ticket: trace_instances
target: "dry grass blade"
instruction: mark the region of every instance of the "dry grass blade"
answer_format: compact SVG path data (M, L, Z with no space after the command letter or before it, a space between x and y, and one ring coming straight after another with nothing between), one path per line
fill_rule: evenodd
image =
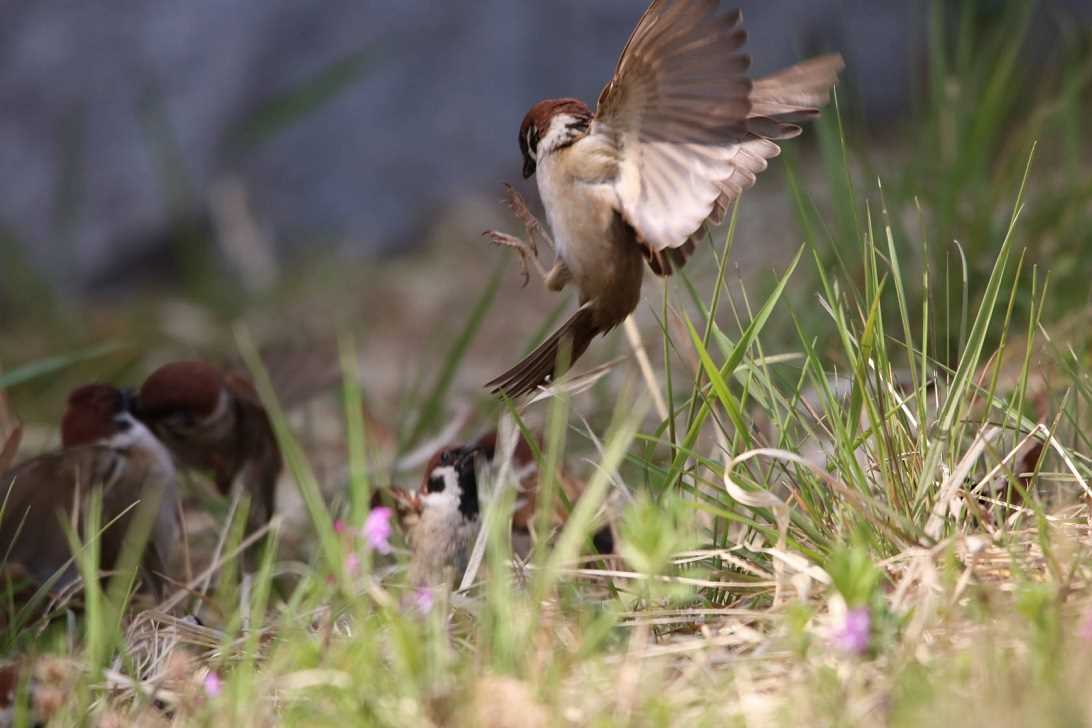
M630 315L626 317L623 326L628 342L633 350L646 385L651 395L659 417L663 420L667 420L669 416L668 407L660 388L645 346L634 318Z
M228 553L217 558L202 572L160 605L159 610L169 612L188 596L196 592L201 584L209 579L217 572L231 559L235 558L266 535L270 530L282 528L283 516L277 515L248 536L234 549Z
M279 690L288 691L298 691L321 687L334 687L347 690L353 683L352 676L344 671L328 669L309 669L285 674L277 678L276 685Z
M514 454L520 438L520 434L514 419L506 413L498 424L498 442L494 456L494 466L498 471L498 476L490 498L490 505L493 506L498 503L503 491L506 487L519 487L513 472ZM460 582L458 591L463 592L469 589L473 584L484 556L488 532L488 523L483 523L479 530L465 571ZM485 484L484 492L489 492L490 484Z
M13 430L9 433L2 448L0 448L0 472L7 471L15 462L21 442L23 429L21 425L16 425Z
M149 642L157 642L169 638L173 644L182 644L199 648L203 651L214 651L222 646L225 634L220 630L203 625L188 617L179 617L158 609L142 611L135 617L126 630L127 639L130 645L134 646Z
M628 357L620 357L605 363L579 375L566 375L560 380L545 387L541 387L536 395L529 399L523 407L524 410L531 405L563 394L573 396L588 390L611 371L614 367L628 359Z
M668 584L677 584L702 588L747 590L771 588L777 586L775 581L758 580L749 582L722 581L679 576L650 574L630 571L609 569L571 568L559 568L558 573L579 578L598 579L620 579L636 581L651 581ZM530 564L525 567L529 570L534 570L535 566Z
M930 517L925 527L925 532L929 537L934 539L938 538L946 522L945 518L950 506L956 499L958 489L964 482L971 470L982 455L988 445L1004 431L999 427L988 427L981 430L976 437L972 445L964 455L949 476L941 486Z
M1033 440L1038 441L1040 437L1049 438L1049 431L1043 426L1039 425L1018 442L1012 449L971 488L968 492L976 495L981 493L1006 465L1027 453L1027 447Z

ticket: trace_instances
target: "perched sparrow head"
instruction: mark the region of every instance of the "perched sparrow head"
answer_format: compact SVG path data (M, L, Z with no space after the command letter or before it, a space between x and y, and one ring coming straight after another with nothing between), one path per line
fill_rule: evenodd
M573 98L543 100L533 105L523 119L519 134L519 143L523 159L523 178L529 178L535 173L538 159L544 154L572 143L587 133L592 119L592 112L581 100Z
M275 490L282 463L275 437L267 414L253 386L243 376L224 372L203 361L180 361L163 365L147 378L138 392L135 407L136 414L163 440L181 466L210 473L221 493L227 494L237 479L251 498L249 525L251 530L265 523L275 513Z
M162 366L150 375L141 386L139 394L138 414L158 430L165 430L184 438L218 424L225 416L230 406L230 396L225 389L221 372L207 363L199 361L179 361Z
M483 452L479 447L452 446L444 448L433 455L428 464L418 495L422 509L434 509L438 512L458 512L464 519L471 520L478 518L480 508L476 468L478 456Z
M69 394L61 424L62 445L66 448L100 441L105 442L117 435L130 431L135 423L130 411L131 394L106 384L90 384L78 388Z
M108 385L92 383L70 393L61 425L63 449L29 459L0 476L0 498L6 502L0 522L0 552L8 556L8 566L16 566L33 581L43 583L57 572L64 571L55 585L61 589L76 580L77 571L70 561L71 552L59 519L73 520L73 507L82 515L90 492L97 486L102 488L102 523L106 526L100 541L101 567L109 571L119 556L128 527L140 507L155 509L151 539L145 550L144 567L151 586L158 589L174 543L175 472L168 452L149 430L130 413L131 395Z

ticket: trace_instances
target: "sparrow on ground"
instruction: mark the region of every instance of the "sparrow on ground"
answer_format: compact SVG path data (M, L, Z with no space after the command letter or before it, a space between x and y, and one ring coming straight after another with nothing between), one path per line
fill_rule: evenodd
M451 587L457 585L467 567L469 557L481 523L477 470L484 462L484 452L477 446L449 446L435 453L427 465L422 483L417 491L393 490L397 512L411 552L407 579L412 587Z
M175 469L168 451L131 412L129 395L105 383L78 387L69 395L61 426L62 449L25 460L0 476L0 558L9 577L17 574L40 586L57 574L51 591L61 593L80 578L61 520L70 524L84 544L93 534L84 533L91 492L100 487L102 494L100 566L104 572L113 569L121 553L125 535L141 509L151 508L153 521L141 564L144 585L160 595L177 540L177 498Z
M479 469L494 458L498 433L492 430L470 445L459 445L442 448L429 461L422 483L415 492L394 489L396 509L411 551L409 581L412 586L452 585L458 582L466 568L481 522L478 480ZM512 548L519 557L526 557L533 545L532 533L539 488L538 469L530 444L521 437L515 448L512 465L518 484L517 502L512 521ZM562 469L557 476L559 485L571 505L581 496L583 485ZM606 555L613 551L613 539L609 526L604 526L592 537L597 551ZM568 516L568 510L560 500L550 520L550 527L559 528Z
M531 447L525 438L520 437L513 453L512 463L518 483L518 496L512 522L512 544L514 553L523 559L528 555L533 545L532 529L538 501L539 487L539 469ZM556 474L558 484L569 506L574 506L584 490L584 484L569 473L563 465ZM612 553L614 542L610 526L606 525L596 531L593 537L593 543L597 552L604 555ZM497 431L486 432L476 443L488 460L493 461L497 440ZM563 526L569 515L569 509L561 499L557 498L554 511L549 520L549 526L555 530ZM541 452L543 443L539 440L538 444Z
M515 398L553 380L560 352L570 364L578 359L597 335L608 332L637 308L645 263L658 275L665 277L684 264L710 224L720 223L729 207L781 151L776 142L800 135L798 123L816 117L844 65L839 55L820 56L756 81L747 77L750 59L742 50L746 38L740 11L721 14L718 0L654 0L640 19L621 54L614 76L600 94L595 114L576 98L548 99L532 105L518 131L525 179L535 174L557 258L551 270L543 272L546 288L558 292L571 282L578 288L580 308L555 332L516 365L487 384L496 393ZM535 253L534 238L543 228L523 214L532 244L489 230L493 241Z
M136 397L134 412L165 444L181 467L209 473L222 494L228 494L236 483L250 498L247 527L247 534L264 525L275 513L276 484L282 468L282 459L268 415L251 383L240 374L224 372L202 361L178 361L161 366L144 381Z

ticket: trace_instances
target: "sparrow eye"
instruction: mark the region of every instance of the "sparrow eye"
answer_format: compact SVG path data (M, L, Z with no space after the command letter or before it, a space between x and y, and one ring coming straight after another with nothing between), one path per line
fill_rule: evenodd
M444 491L446 484L445 480L442 475L432 475L429 479L426 487L427 493L439 493Z
M189 411L180 411L171 414L166 418L165 423L167 427L173 430L185 430L192 429L195 423L195 418Z

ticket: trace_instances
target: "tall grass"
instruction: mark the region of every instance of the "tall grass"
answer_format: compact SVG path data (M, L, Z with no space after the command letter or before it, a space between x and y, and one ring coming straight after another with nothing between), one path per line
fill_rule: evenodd
M1039 133L1070 123L1076 89L1087 86L1082 63L1053 90L1057 114L1027 118L999 91L1016 82L1017 64L1010 46L964 31L936 39L931 96L920 132L939 155L919 158L891 182L860 181L857 155L837 115L824 124L821 148L835 200L833 217L812 203L800 178L789 175L805 245L767 286L733 290L725 277L745 199L710 254L718 275L709 291L681 279L645 297L658 317L665 418L653 412L650 385L624 365L588 393L558 395L529 407L496 406L502 437L528 431L527 416L545 414L544 445L533 447L543 478L534 551L525 563L513 558L508 532L516 497L511 464L502 454L486 487L482 565L465 589L433 594L430 606L404 584L405 550L382 558L353 536L392 459L441 427L453 376L496 297L496 273L419 393L410 393L391 453L365 428L355 340L341 339L342 401L346 497L333 504L304 444L297 438L245 327L235 337L272 417L289 473L307 509L309 559L292 569L275 557L282 521L273 522L258 571L245 585L237 578L243 516L226 519L212 594L193 599L200 577L171 600L175 613L152 609L121 624L115 610L128 591L89 587L85 617L40 651L68 654L69 720L88 711L99 720L132 721L154 709L184 724L549 725L774 724L911 725L955 717L966 723L1071 725L1091 719L1083 692L1092 640L1088 593L1089 399L1084 333L1066 323L1073 304L1055 298L1061 275L1039 263L1046 240L1076 231L1082 175L1070 176L1062 213L1043 189L1057 183L1042 171L1059 151ZM586 487L563 528L551 526L561 468L584 464ZM616 557L590 557L591 533L609 519L620 537ZM1021 37L1028 17L1018 14L997 29L998 38ZM951 104L950 78L975 102ZM93 539L78 560L86 574L93 568ZM42 677L20 693L26 707L43 684ZM202 626L180 618L201 603ZM334 530L340 514L351 524L349 535ZM584 402L609 403L585 418Z
M473 723L509 713L540 724L708 721L724 717L841 716L850 723L875 719L877 693L858 675L869 675L891 702L888 717L921 715L924 703L947 710L950 691L918 666L933 665L946 677L955 654L971 661L970 685L993 659L940 642L982 631L1027 646L1041 663L1074 660L1060 636L1073 621L1068 604L1080 590L1088 560L1078 508L1090 461L1075 434L1089 387L1039 379L1048 357L1068 358L1043 346L1042 319L1014 320L1015 298L1032 295L1035 312L1044 310L1043 277L1017 253L1024 187L1011 189L1010 226L993 251L994 268L981 295L971 295L966 341L953 367L929 343L939 306L924 319L911 311L905 249L880 196L861 192L864 278L858 282L826 268L815 240L799 252L764 299L755 302L710 291L700 307L665 298L664 347L673 370L672 415L663 421L632 403L648 400L636 378L627 380L611 424L600 432L575 423L566 396L552 399L541 465L548 482L568 453L591 449L594 463L585 493L564 529L552 536L542 511L539 547L525 565L515 565L505 537L514 492L495 483L484 521L490 536L483 568L469 589L437 600L421 614L400 585L400 563L368 558L352 571L345 558L361 546L334 533L332 513L245 331L238 341L269 409L289 468L309 510L317 556L285 591L273 588L277 566L271 549L245 595L223 571L202 631L154 610L156 632L138 635L190 654L192 672L171 676L167 649L154 663L127 654L135 637L106 608L126 592L86 592L75 707L100 716L148 711L156 698L185 722L323 724L341 720L383 725ZM351 457L350 519L360 524L376 453L363 430L351 343L346 340L343 393ZM624 482L638 497L615 507L621 558L590 564L582 555L611 492ZM814 298L826 317L825 328L806 330L795 321L786 293L809 266L820 283ZM847 609L866 609L871 618L867 651L845 655L831 642ZM797 328L798 342L793 350L768 351L764 333L770 326ZM1016 592L1012 615L997 616L997 607L961 606L971 585L987 605ZM1039 685L1073 679L1068 667L1044 668L1029 678ZM733 300L734 324L712 314L722 297ZM1026 461L1026 443L1045 442L1044 461ZM211 697L202 685L206 668L224 681ZM1005 589L989 586L1001 564L1023 576L999 578ZM998 347L985 346L994 320L1001 335ZM912 647L927 634L934 657ZM1015 623L1027 641L1003 632ZM1033 406L1027 392L1044 390Z

